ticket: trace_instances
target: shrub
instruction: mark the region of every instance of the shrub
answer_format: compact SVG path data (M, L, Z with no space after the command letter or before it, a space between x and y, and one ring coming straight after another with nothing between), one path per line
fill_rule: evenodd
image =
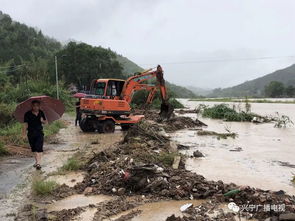
M9 154L8 150L7 150L2 142L0 142L0 156L2 156L9 155Z
M13 122L14 120L13 114L14 110L15 110L16 104L12 103L14 104L8 104L0 103L0 127L4 127Z
M50 181L42 180L39 178L35 178L33 181L32 186L33 192L37 195L43 196L48 195L50 195L56 188L58 186L56 182L54 181Z
M75 157L72 157L68 159L62 167L61 169L67 171L75 171L81 169L82 165L79 160Z

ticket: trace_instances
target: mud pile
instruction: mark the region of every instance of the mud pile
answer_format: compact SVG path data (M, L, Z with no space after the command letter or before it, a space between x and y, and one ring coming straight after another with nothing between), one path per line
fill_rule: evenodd
M88 175L78 187L79 191L89 194L97 194L102 193L128 196L137 195L143 195L150 198L157 199L210 199L217 203L228 202L232 201L239 205L285 205L285 211L294 212L295 198L290 196L285 195L283 191L277 192L263 191L258 189L250 188L242 188L234 184L225 184L221 181L216 182L207 180L202 176L188 171L182 168L178 169L173 169L165 163L166 158L158 157L162 155L169 157L171 153L171 148L169 140L161 131L158 125L144 121L128 131L122 143L116 147L107 150L96 155L89 163L86 168ZM276 211L265 211L261 209L252 214L253 217L261 219L273 216L278 216L280 212ZM200 213L199 209L188 210L188 214L193 217ZM181 218L181 220L192 220L194 219ZM234 190L235 194L226 194ZM224 214L225 218L230 215Z
M161 120L159 115L159 111L154 109L137 109L133 111L133 114L138 114L145 115L145 119L148 120L156 122L158 128L160 124L160 126L163 127L166 132L174 132L177 130L185 129L187 128L202 127L207 126L206 124L198 120L199 119L193 120L192 118L183 116L178 116L174 115L168 120Z
M182 117L176 116L164 122L163 123L163 128L164 128L166 132L174 132L177 130L185 129L189 128L200 127L208 126L207 125L199 120L198 119L194 120L192 118L188 117L180 116Z

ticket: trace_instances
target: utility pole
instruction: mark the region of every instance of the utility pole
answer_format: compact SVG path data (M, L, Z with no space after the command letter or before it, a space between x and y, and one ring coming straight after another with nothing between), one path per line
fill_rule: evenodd
M57 61L57 56L55 56L55 62L56 76L56 94L58 100L59 98L59 91L58 76Z

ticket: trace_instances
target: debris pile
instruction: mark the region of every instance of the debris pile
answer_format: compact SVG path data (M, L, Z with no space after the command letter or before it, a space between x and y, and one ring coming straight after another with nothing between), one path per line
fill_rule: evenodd
M122 143L116 147L100 153L95 156L89 163L87 167L88 175L80 185L79 183L80 192L84 192L87 187L88 189L87 194L99 194L99 193L129 196L136 195L134 196L143 195L150 198L158 199L208 199L213 200L215 204L234 201L237 205L262 205L266 204L273 205L286 205L285 210L289 212L295 212L294 204L295 198L284 194L284 192L277 192L265 191L253 188L246 187L242 188L234 184L225 184L221 181L216 182L206 180L203 176L193 173L182 168L174 169L160 160L159 155L164 154L170 155L170 143L168 139L155 124L144 121L128 131ZM271 215L278 216L279 212L270 213L260 209L251 215L255 218L267 218ZM193 217L200 214L200 209L193 208L186 211ZM224 217L230 218L233 215L222 214L220 220ZM194 220L186 218L179 219L181 220ZM171 216L169 219L173 220Z
M194 120L192 118L188 117L180 116L182 117L176 117L172 118L167 121L164 122L163 127L164 128L166 132L175 132L176 130L187 129L185 128L202 127L206 127L207 125L199 120L198 119Z
M192 118L183 116L173 116L168 120L162 121L157 110L149 109L137 109L133 111L133 114L141 114L145 115L145 119L148 120L153 121L157 123L157 127L162 126L166 132L174 132L177 130L196 127L206 127L207 125L198 119L194 120Z

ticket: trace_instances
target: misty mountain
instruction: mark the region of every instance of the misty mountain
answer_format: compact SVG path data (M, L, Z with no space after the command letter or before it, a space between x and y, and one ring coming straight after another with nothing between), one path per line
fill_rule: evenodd
M143 71L144 69L133 62L127 58L121 55L118 55L117 53L117 59L121 65L122 65L123 69L122 73L126 76L127 76L134 73ZM176 85L167 81L166 82L167 88L178 98L191 98L196 97L196 94L192 91L184 87Z
M10 61L15 64L19 64L24 61L33 60L41 58L48 58L56 52L61 49L61 44L57 40L48 37L44 35L41 31L15 21L13 21L9 15L5 14L0 11L0 64Z
M295 64L288 67L274 72L261 77L257 78L253 80L247 81L243 83L236 86L231 87L222 89L219 88L214 90L209 96L216 97L239 97L252 96L257 97L264 96L264 90L265 86L269 84L270 82L275 81L281 82L286 86L291 86L289 85L295 86Z
M187 88L193 92L195 94L199 96L206 96L210 94L210 92L211 94L213 90L212 89L204 88L197 87L193 86L188 86Z

